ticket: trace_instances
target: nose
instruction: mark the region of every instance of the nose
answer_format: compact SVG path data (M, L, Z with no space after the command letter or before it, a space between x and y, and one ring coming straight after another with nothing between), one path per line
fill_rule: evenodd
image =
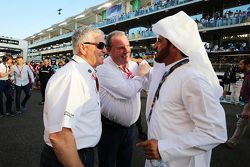
M157 48L157 43L158 42L154 43L153 48L155 51Z
M102 49L102 53L104 54L108 53L107 52L106 46Z

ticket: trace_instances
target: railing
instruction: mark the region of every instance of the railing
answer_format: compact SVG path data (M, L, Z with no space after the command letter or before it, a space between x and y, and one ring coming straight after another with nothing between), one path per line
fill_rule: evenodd
M49 39L41 40L30 45L29 44L29 48L31 48L41 45L52 42L62 39L71 37L73 33L74 32L70 32L63 34Z
M163 11L167 9L171 9L176 7L178 6L182 6L190 4L188 3L193 3L201 1L204 1L202 0L169 0L168 2L159 4L160 5L149 6L139 10L125 14L123 14L120 16L114 17L108 20L101 22L96 23L91 26L97 27L99 28L104 27L110 24L116 24L119 22L121 22L131 20L136 18L136 17L149 15L155 13ZM73 32L69 32L69 33L64 34L48 39L40 40L36 42L36 41L28 47L30 47L30 48L45 44L51 42L52 42L65 38L72 36Z
M168 2L166 1L159 4L146 7L143 8L135 11L134 12L124 13L118 16L115 16L104 21L93 24L91 25L98 28L100 28L104 27L108 25L115 24L126 21L134 19L139 17L144 16L163 11L168 10L181 6L187 5L189 4L199 2L204 0L169 0Z
M223 18L213 19L213 18L209 20L205 20L205 19L198 23L198 27L201 29L202 28L209 28L214 27L227 26L239 24L247 22L250 22L250 20L249 16L245 15L241 16L235 16L228 18Z
M60 52L71 50L72 50L72 45L68 45L70 46L66 46L59 48L47 50L34 52L33 53L29 53L29 56L33 56L46 54L50 54Z

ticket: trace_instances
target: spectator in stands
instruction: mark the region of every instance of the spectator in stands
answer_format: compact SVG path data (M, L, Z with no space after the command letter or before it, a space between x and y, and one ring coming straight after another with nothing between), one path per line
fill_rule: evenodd
M138 66L135 62L129 60L131 51L129 42L124 32L118 31L114 31L109 34L106 40L109 57L104 60L104 64L97 68L97 75L101 86L100 89L101 109L102 115L102 125L103 129L100 141L98 145L99 163L99 167L131 167L132 163L133 141L134 141L133 134L134 124L138 119L140 112L140 94L144 81L144 75L149 72L150 67L146 62L142 63Z
M48 83L46 91L46 98L44 106L44 122L45 128L44 135L45 145L41 156L40 167L89 167L94 167L94 149L100 138L102 129L101 125L100 102L98 90L99 87L95 72L95 68L99 65L103 63L103 56L106 51L103 32L98 29L95 29L86 27L83 29L79 29L72 35L73 47L73 51L74 55L71 61L53 75Z
M13 111L12 110L12 104L13 98L12 93L12 89L11 85L8 80L9 80L9 75L13 74L13 69L10 69L9 66L12 63L13 59L12 55L10 54L5 54L2 59L2 63L0 65L0 118L4 116L13 116L15 115ZM3 94L5 94L6 98L6 111L4 114L3 107Z
M248 57L247 59L241 60L239 64L239 67L242 72L244 72L244 79L240 95L241 93L242 100L243 100L245 104L242 113L237 117L239 118L236 125L236 128L232 137L226 142L227 146L231 148L235 148L239 143L241 138L244 134L247 128L249 122L250 112L250 103L249 105L250 99L250 60Z
M34 83L34 77L33 73L28 65L24 64L22 56L17 56L16 61L16 65L13 66L14 72L15 85L16 95L16 110L17 114L20 114L22 110L23 112L27 110L26 105L27 102L30 97L31 97L30 86L29 80L31 80L31 83ZM20 105L20 101L21 95L22 90L24 91L25 95L24 99L22 101Z
M219 98L222 93L222 88L220 87L218 79L213 69L201 40L196 23L187 15L182 11L174 15L164 18L153 25L153 32L159 36L154 46L156 52L155 61L161 64L153 69L152 74L152 79L150 84L147 102L146 115L148 123L148 140L136 145L144 149L147 161L145 167L159 166L164 167L184 167L188 166L193 167L209 167L212 149L226 140L227 134L225 118L225 114L223 108L219 102ZM186 27L181 30L180 27Z
M230 66L229 65L224 73L223 78L224 89L223 92L223 99L221 100L227 100L226 97L230 91L230 75L232 71L232 67Z
M39 76L40 86L42 98L42 101L38 104L42 105L44 104L45 98L45 91L47 83L50 78L54 73L54 72L53 68L49 65L49 58L44 58L43 63L44 65L40 68L38 76Z

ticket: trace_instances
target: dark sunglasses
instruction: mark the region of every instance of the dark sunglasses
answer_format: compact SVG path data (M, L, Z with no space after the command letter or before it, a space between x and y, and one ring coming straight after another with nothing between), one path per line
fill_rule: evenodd
M85 42L82 44L86 44L95 45L98 49L102 50L105 46L106 49L106 44L102 42L96 43L89 42Z

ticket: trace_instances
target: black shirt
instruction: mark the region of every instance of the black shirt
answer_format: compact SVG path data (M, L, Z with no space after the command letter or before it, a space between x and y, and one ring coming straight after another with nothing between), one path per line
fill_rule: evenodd
M51 66L47 66L47 67L43 65L40 69L39 74L39 78L40 82L48 82L49 78L54 74L54 71L52 67Z

